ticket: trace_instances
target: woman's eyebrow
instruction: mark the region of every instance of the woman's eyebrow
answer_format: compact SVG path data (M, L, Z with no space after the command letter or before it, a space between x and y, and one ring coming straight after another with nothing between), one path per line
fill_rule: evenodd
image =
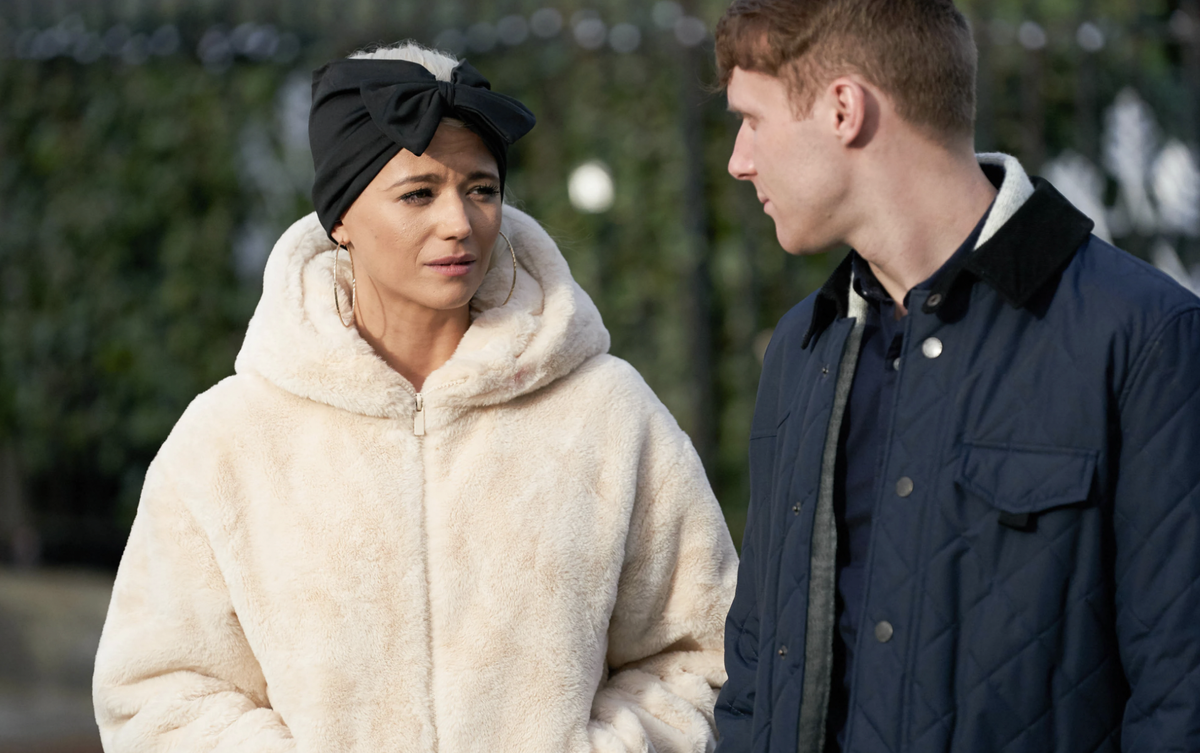
M413 183L426 183L439 184L444 181L440 175L433 173L427 173L418 175L408 176L399 179L387 188L390 189Z
M467 181L484 180L498 181L499 179L496 173L494 172L483 170L478 170L471 173L467 176Z

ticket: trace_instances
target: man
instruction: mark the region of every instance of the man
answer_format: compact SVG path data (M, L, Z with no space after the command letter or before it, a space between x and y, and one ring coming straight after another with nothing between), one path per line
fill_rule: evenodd
M787 253L813 254L843 243L854 249L824 286L782 318L767 352L750 439L751 497L737 592L725 632L728 681L715 708L721 752L893 752L1200 751L1200 301L1154 269L1090 235L1092 222L1010 156L973 154L975 50L967 23L949 0L735 0L717 28L717 57L730 108L742 118L728 171L753 185Z

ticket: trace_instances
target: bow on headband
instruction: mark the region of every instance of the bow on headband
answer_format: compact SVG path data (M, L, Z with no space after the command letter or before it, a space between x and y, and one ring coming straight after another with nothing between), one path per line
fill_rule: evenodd
M312 109L310 115L309 134L316 172L312 196L319 217L328 234L388 161L403 148L420 157L428 147L443 117L460 119L481 138L497 163L502 189L506 176L508 147L535 126L535 116L516 99L491 91L489 81L465 61L454 68L450 82L437 80L427 69L417 63L395 60L350 59L333 62L314 72Z

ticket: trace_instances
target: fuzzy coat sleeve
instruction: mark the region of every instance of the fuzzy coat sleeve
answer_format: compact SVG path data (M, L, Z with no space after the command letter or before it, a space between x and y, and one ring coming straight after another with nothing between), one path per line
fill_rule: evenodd
M243 633L206 535L155 461L148 472L138 512L117 577L95 667L94 694L97 721L106 753L168 751L179 753L293 753L296 748L291 732L268 703L266 682Z
M736 580L737 558L721 511L707 481L703 467L686 436L669 417L651 432L644 451L642 476L627 541L626 554L608 634L608 665L611 673L594 698L589 733L593 750L599 753L631 753L637 751L676 753L712 751L715 743L713 711L717 693L726 678L723 663L723 627Z

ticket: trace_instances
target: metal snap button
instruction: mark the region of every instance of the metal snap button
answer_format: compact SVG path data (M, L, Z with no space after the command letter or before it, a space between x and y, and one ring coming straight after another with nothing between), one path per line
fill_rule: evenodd
M929 337L922 344L922 352L928 359L937 359L943 352L943 344L937 337Z
M881 643L886 643L893 637L894 631L893 626L887 621L879 621L875 627L874 632L876 640Z
M930 295L927 301L926 305L930 308L936 308L941 305L943 298L942 294L938 293L933 293L935 294Z
M896 484L896 491L897 495L903 498L909 497L914 492L914 483L911 478L905 476L899 479Z
M781 646L778 650L778 656L782 658L787 656L788 650L786 646Z

